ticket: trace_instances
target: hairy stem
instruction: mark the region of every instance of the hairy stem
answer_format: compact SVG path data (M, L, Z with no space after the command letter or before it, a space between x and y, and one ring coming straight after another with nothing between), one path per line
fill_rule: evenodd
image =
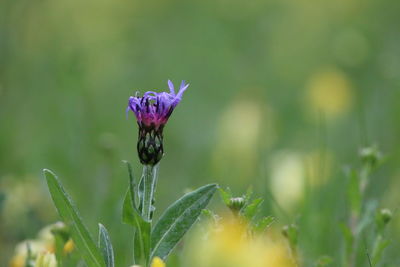
M143 168L142 178L143 180L143 189L142 210L142 214L143 218L149 221L151 221L152 216L153 204L154 195L157 181L158 169L158 165L153 166L149 165L144 165Z

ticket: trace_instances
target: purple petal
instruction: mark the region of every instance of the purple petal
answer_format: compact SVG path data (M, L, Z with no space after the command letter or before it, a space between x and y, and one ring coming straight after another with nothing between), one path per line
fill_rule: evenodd
M185 86L185 82L183 79L180 86L180 90Z
M179 91L177 95L176 94L176 98L178 98L180 100L182 96L184 91L188 88L189 84L186 84L186 86L183 80Z
M175 95L174 85L173 84L171 80L168 80L168 84L171 94Z
M128 104L128 106L126 110L126 117L128 117L128 114L129 110L132 110L134 113L134 109L132 107L132 102L136 101L135 100L135 98L131 96L129 99Z
M126 110L126 119L128 119L129 109L130 111L130 106L129 104Z

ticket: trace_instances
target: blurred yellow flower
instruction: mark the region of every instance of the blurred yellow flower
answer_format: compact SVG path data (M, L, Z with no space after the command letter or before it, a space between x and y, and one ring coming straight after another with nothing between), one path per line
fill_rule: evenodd
M295 206L302 198L304 193L305 179L305 171L304 162L301 154L293 151L282 151L277 153L272 158L269 165L270 173L270 187L272 192L278 203L286 209L289 209Z
M48 267L57 266L57 265L54 253L55 253L55 239L51 230L60 229L66 226L61 222L57 222L57 223L49 225L40 230L36 239L30 240L26 240L20 243L16 246L14 255L10 261L9 267L25 267L28 254L28 247L30 252L31 258L36 262L34 266L41 267ZM65 244L63 249L65 254L71 253L74 248L74 243L70 238Z
M229 177L230 182L243 182L248 183L248 180L242 180L247 177L252 177L256 169L258 153L259 151L269 145L274 141L275 133L273 125L273 112L269 107L255 100L245 99L240 99L229 105L221 115L217 123L216 142L214 153L212 159L213 166L219 177Z
M43 196L44 194L43 189L38 182L37 178L33 176L21 176L7 175L0 177L0 188L4 189L5 194L5 198L2 204L3 213L8 215L2 217L2 223L4 223L7 228L12 229L16 228L16 222L18 222L25 218L29 219L32 214L33 213L43 219L49 219L47 218L53 214L49 210L50 204Z
M293 208L303 199L304 191L306 186L316 187L326 183L331 173L333 162L333 155L328 151L317 150L306 153L302 153L294 151L281 151L272 156L268 166L270 173L270 185L271 191L278 202L282 207L289 211Z
M42 253L40 253L37 258L35 263L35 267L57 267L57 263L56 259L55 254L46 252Z
M158 257L154 257L151 264L151 267L166 267L166 265L162 259Z
M237 221L231 221L227 222L223 222L219 227L211 226L207 229L207 234L198 232L188 243L188 249L184 259L185 263L184 266L199 267L241 267L245 266L258 267L294 267L295 265L291 257L285 242L281 237L274 236L271 233L267 236L249 236L246 225Z
M309 107L310 103L312 108L322 112L329 118L333 118L343 114L349 109L352 103L352 94L353 89L349 80L345 74L338 70L332 69L328 69L314 74L310 79L306 87L307 88L308 102L305 104Z
M69 239L65 244L63 250L64 253L67 254L71 253L74 250L75 246L74 241L73 243L72 239Z

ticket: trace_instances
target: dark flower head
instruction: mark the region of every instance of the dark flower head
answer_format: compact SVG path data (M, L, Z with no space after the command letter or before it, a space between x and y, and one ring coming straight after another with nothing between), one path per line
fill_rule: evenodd
M146 92L142 97L136 96L130 96L127 111L132 110L136 117L139 128L138 144L137 145L138 152L141 163L147 165L155 165L160 161L163 155L163 129L174 109L182 99L183 92L187 89L189 85L182 81L178 93L175 93L175 89L173 83L168 79L168 85L171 93L163 92L159 93L151 91Z

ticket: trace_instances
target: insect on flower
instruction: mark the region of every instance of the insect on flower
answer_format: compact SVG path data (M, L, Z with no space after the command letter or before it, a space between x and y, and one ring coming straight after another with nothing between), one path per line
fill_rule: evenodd
M153 91L148 91L141 97L136 94L136 96L130 96L127 111L131 110L135 114L139 128L137 148L141 163L145 165L155 165L160 161L164 153L163 146L163 129L176 106L178 105L182 98L183 92L188 88L189 84L185 84L183 80L177 93L176 93L173 83L168 79L168 84L170 91L169 93L165 92L158 93Z

